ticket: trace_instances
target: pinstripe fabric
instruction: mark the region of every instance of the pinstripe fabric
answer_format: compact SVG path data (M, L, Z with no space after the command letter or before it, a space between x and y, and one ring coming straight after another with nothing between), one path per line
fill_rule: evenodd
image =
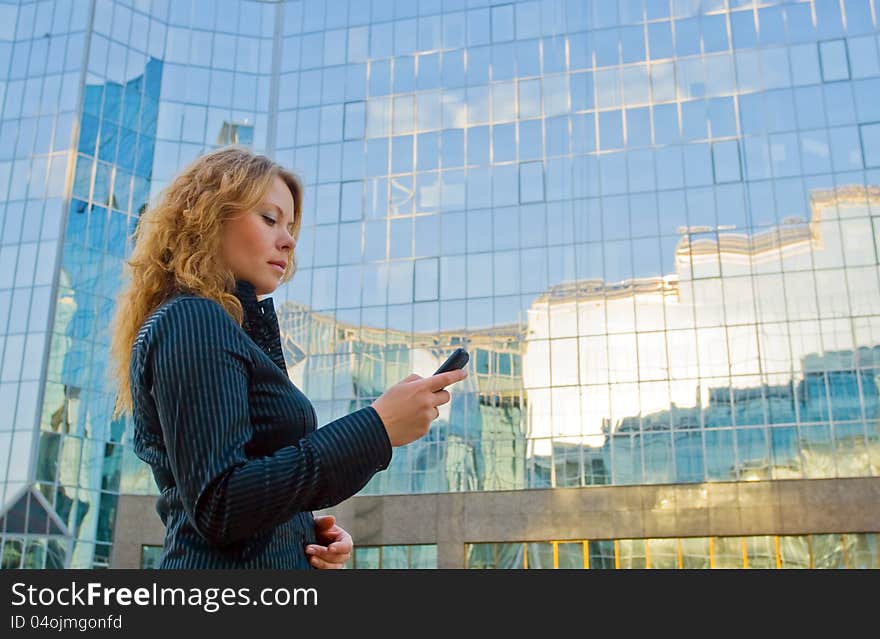
M239 280L235 291L245 310L243 328L215 301L189 294L177 294L149 316L139 332L133 348L131 367L135 453L150 465L161 493L156 507L167 529L161 568L310 568L303 547L315 541L312 510L332 506L358 492L376 472L388 467L392 449L380 417L370 406L316 429L316 413L306 396L288 379L281 349L278 324L271 298L258 302L252 284Z

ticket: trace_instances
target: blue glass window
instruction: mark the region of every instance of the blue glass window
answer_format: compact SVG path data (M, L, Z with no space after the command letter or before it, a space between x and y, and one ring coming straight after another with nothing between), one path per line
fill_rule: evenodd
M618 65L620 61L619 58L619 29L607 29L593 32L592 37L594 48L594 54L596 66L601 67Z
M809 3L790 4L785 6L787 30L789 42L806 42L814 40L816 35L815 28L812 17L812 9Z
M354 65L347 65L345 72L345 98L349 100L363 100L366 96L366 83L367 71L366 64L358 64Z
M464 131L460 129L447 129L442 132L441 151L442 149L442 163L445 168L462 166L465 164L464 159Z
M531 76L537 76L541 74L541 66L540 40L527 40L517 43L517 73L520 78Z
M646 60L646 40L644 28L641 25L637 26L621 28L620 33L622 60L624 64L639 62Z
M467 148L468 158L467 165L478 165L484 166L489 164L489 127L482 126L468 129Z
M394 23L394 55L399 56L413 53L418 50L418 46L417 39L418 35L417 20L399 20Z
M594 97L593 76L589 71L584 73L578 73L570 75L571 105L571 110L576 112L594 108ZM520 98L522 101L522 93Z
M491 12L491 33L493 42L502 42L514 39L514 8L512 4L493 6Z
M668 21L648 24L649 51L651 59L655 60L672 57L674 53L673 50L671 25Z
M516 39L524 39L539 36L541 32L541 25L540 6L538 2L519 2L515 4Z
M364 137L365 131L365 102L349 102L344 105L344 139L359 139Z
M678 142L680 139L679 133L678 112L677 104L665 104L663 105L657 105L653 107L653 112L655 144L669 144Z
M572 33L569 37L569 61L571 70L588 69L593 67L593 48L591 32Z
M465 86L465 71L464 52L460 50L456 51L444 52L442 59L442 80L445 89L457 88Z
M433 15L419 18L418 23L418 49L421 51L428 51L440 48L442 40L442 18L438 15Z
M680 56L695 55L701 53L700 27L698 19L694 18L675 21L675 32L676 54Z
M704 15L701 19L701 29L704 52L707 53L725 51L729 49L728 33L726 17L723 15Z
M460 48L465 46L466 40L466 24L464 12L455 12L442 15L442 33L443 47L449 49Z
M494 206L504 206L517 204L519 196L519 181L518 168L514 163L509 165L495 166L492 173L492 185L493 189L492 198L492 202ZM490 244L487 249L491 248Z
M828 82L847 79L850 77L845 40L834 40L834 41L819 42L819 48L823 81Z
M733 136L737 134L736 119L734 103L733 98L715 98L708 101L708 113L711 130L711 136L715 138Z
M543 58L543 72L546 74L564 72L566 69L566 39L563 37L554 37L550 38L544 38L542 42Z
M757 43L757 33L755 25L755 17L752 9L746 9L748 10L731 12L730 17L734 49L742 49L754 47Z
M440 66L440 56L437 52L433 54L425 55L418 57L418 90L425 90L440 88L441 79Z
M526 159L537 159L543 157L542 124L541 120L521 120L519 123L519 156L521 160Z
M468 46L480 45L489 43L491 39L490 12L488 9L479 9L467 11L467 42Z
M530 162L520 164L519 169L519 184L520 192L519 194L520 202L527 203L543 201L544 197L544 181L543 166L541 162Z
M840 8L840 3L834 0L814 0L815 22L819 37L824 38L838 37L843 35L843 29L842 18Z
M731 141L717 142L712 145L712 150L714 174L714 181L717 183L733 182L741 180L739 145L738 140L729 140Z
M880 166L880 123L865 124L860 126L861 142L864 155L865 166L874 167Z
M472 87L489 83L489 70L491 66L491 47L480 47L468 50L467 65L467 84Z
M651 134L650 109L646 107L641 108L631 109L626 110L626 122L627 138L626 143L628 147L651 146Z
M512 161L516 159L516 126L513 122L509 124L498 125L493 127L493 163L503 162Z
M393 88L395 93L405 93L415 91L415 57L409 56L394 58Z
M870 33L873 29L873 23L870 4L869 0L845 0L844 5L847 24L846 30L849 35L864 33Z
M623 148L622 112L617 110L602 112L599 115L599 145L601 150L606 150Z
M386 95L391 92L391 62L388 60L378 60L370 63L370 95L375 96Z
M764 7L758 10L759 37L761 44L767 45L774 44L784 44L786 40L786 33L784 19L784 8L780 6Z
M418 135L417 138L417 150L416 154L417 160L417 170L422 171L435 169L439 168L440 152L440 135L437 131Z

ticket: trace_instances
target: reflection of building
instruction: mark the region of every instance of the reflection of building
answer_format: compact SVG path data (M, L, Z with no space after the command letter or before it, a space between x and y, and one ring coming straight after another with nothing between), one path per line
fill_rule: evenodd
M43 349L27 353L35 368L45 361L41 374L41 404L34 423L13 424L33 436L29 451L18 450L16 464L30 463L26 478L26 489L16 492L10 474L5 477L3 566L16 566L12 552L22 547L22 564L29 567L56 566L108 566L119 490L124 422L110 420L114 397L105 374L108 367L109 325L129 236L146 201L150 186L163 62L143 54L131 53L128 68L120 68L116 59L106 69L91 65L89 76L82 86L81 105L60 104L59 109L73 108L79 115L70 150L65 148L69 140L56 139L56 148L64 148L69 156L68 175L61 175L58 195L64 194L64 201L49 199L46 206L64 208L63 244L53 241L57 256L41 251L36 270L57 269L51 294L38 302L54 313L44 330L51 331ZM41 210L33 176L26 204L34 212ZM106 50L108 42L96 36L95 51ZM50 48L64 34L46 34ZM46 81L50 87L60 78L47 71ZM15 309L26 322L27 307ZM39 217L24 222L40 228ZM44 238L59 237L44 230ZM47 224L52 220L47 207L45 217ZM32 326L37 327L34 313L30 313ZM76 92L72 83L65 95ZM47 70L59 62L48 61Z
M457 345L464 343L472 355L471 376L464 384L468 392L456 395L451 403L440 408L440 417L428 437L399 451L395 456L397 471L377 475L364 491L368 494L507 489L524 487L524 438L521 413L522 390L519 373L521 336L515 326L486 333L470 332L465 340L461 331L434 337L341 324L329 317L313 314L301 306L288 304L280 312L285 340L287 362L297 362L297 350L315 353L292 367L290 376L312 399L322 423L372 402L390 384L416 370L429 375Z
M224 122L217 138L217 144L222 146L232 144L250 146L253 144L253 126L246 123L238 123Z
M291 375L314 402L322 422L367 403L411 370L427 375L456 344L469 346L472 372L427 438L395 453L393 465L337 511L362 548L357 565L691 566L878 566L875 505L878 476L878 202L880 62L875 18L862 2L715 3L429 2L258 1L143 3L109 0L90 13L83 2L55 10L50 26L31 2L2 5L16 27L8 65L0 69L5 95L0 125L0 509L2 564L96 566L152 562L161 530L153 509L155 483L127 445L123 425L106 419L113 393L105 379L107 326L129 235L141 209L190 159L218 144L236 142L270 154L302 175L307 193L296 278L276 292Z
M866 234L877 192L853 187L813 194L812 220L796 220L752 235L727 231L683 235L675 250L676 273L662 277L609 284L591 281L560 285L538 299L529 312L529 328L523 356L524 384L531 417L532 448L538 456L560 457L568 467L573 443L602 449L604 464L617 484L873 475L880 464L880 435L877 406L877 315L880 310L880 285L875 268L863 268L876 261L874 242ZM594 483L592 464L580 462L584 475L566 474L550 485L586 485ZM833 319L840 308L861 316L866 342L858 343L850 322Z

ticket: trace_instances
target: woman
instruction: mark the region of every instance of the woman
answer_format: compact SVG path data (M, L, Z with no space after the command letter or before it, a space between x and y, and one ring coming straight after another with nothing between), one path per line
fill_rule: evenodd
M295 273L294 249L302 221L302 188L296 176L265 157L230 146L202 156L180 174L139 222L128 270L132 280L118 301L111 348L117 363L119 390L116 414L131 412L134 424L134 452L150 465L161 493L156 507L167 529L161 568L341 568L352 552L352 538L330 518L313 518L310 510L328 508L352 496L390 462L392 447L404 445L424 435L451 395L442 388L467 377L461 370L423 379L413 374L389 389L371 405L317 429L316 414L308 399L290 382L282 354L278 325L271 298L259 301L257 296L268 295Z

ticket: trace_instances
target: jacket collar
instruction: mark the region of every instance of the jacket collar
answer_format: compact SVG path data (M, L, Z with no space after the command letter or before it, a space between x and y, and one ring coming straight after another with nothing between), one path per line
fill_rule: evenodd
M243 319L242 328L261 349L286 373L286 366L282 351L280 336L280 330L272 298L268 297L262 301L258 301L254 285L248 281L239 279L235 283L234 295L239 299L243 309Z
M236 279L235 284L234 295L238 298L242 305L244 311L245 317L251 316L256 317L262 315L260 309L261 302L258 301L254 285L248 281L240 279Z

